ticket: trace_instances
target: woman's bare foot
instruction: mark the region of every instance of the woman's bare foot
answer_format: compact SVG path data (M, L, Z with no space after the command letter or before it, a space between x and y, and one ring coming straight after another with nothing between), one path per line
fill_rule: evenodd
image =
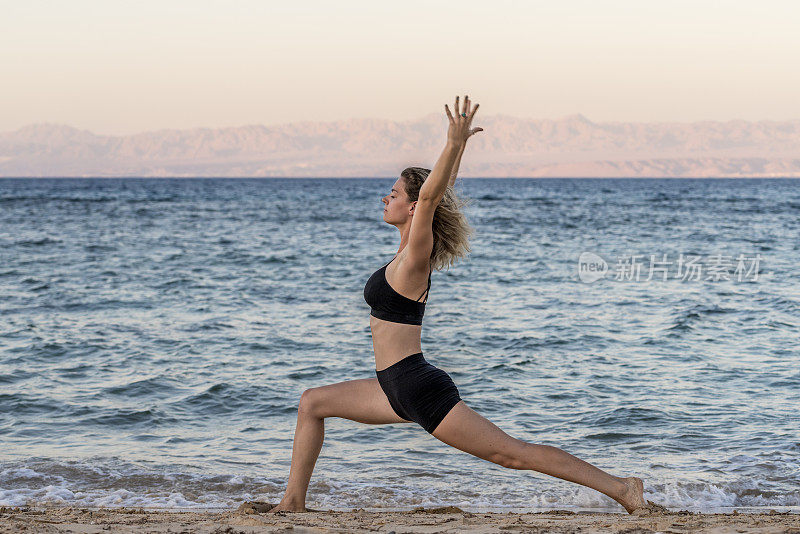
M626 490L617 500L626 510L629 514L633 514L635 510L648 507L648 501L645 500L643 496L643 483L641 479L636 477L628 477L623 480L626 486Z
M272 508L266 511L266 513L273 513L282 511L295 512L307 512L309 511L304 505L291 503L285 503L282 501L276 505Z
M254 514L271 513L283 511L302 512L312 511L302 506L289 505L286 503L281 502L277 504L269 503L261 501L249 501L241 504L238 509L237 512L245 514Z

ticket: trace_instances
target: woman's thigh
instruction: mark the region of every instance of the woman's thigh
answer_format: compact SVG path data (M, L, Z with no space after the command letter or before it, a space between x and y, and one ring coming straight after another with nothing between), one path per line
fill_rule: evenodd
M301 408L310 409L316 417L340 417L368 424L406 423L410 422L398 416L391 406L376 377L346 381L313 388L306 390L301 398Z
M434 437L447 444L481 458L507 467L522 468L519 459L524 455L529 444L508 435L493 423L470 408L462 400L455 405L436 428L433 433Z

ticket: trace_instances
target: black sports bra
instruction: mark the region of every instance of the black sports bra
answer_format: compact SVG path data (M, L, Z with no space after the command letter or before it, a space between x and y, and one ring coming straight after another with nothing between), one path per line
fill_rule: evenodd
M391 263L391 261L380 269L374 272L367 281L364 290L364 299L371 308L370 314L375 317L387 321L406 324L421 325L427 299L427 295L423 302L415 301L396 292L389 284L385 276L386 267ZM431 279L431 273L429 273L428 282L428 287L423 295L429 292Z

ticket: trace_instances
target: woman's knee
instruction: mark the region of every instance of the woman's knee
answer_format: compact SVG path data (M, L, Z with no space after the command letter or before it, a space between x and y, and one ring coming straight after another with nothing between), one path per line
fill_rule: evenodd
M301 395L298 408L298 417L304 416L319 418L319 410L322 401L320 388L308 388Z
M523 441L507 449L495 451L490 454L488 459L492 462L506 468L521 470L527 469L531 469L532 461L530 448Z
M505 453L501 453L493 453L489 458L490 461L503 467L513 469L525 469L523 460L514 456L509 455Z

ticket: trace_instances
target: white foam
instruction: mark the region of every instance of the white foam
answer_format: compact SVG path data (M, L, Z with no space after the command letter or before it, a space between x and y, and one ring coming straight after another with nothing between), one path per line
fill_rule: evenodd
M68 472L74 479L64 479L64 463L51 462L36 467L9 466L0 470L0 506L47 505L94 507L133 507L179 509L222 509L234 507L246 500L277 502L281 497L286 481L247 476L243 474L217 474L147 471L127 465L101 468L88 465L82 475L83 464L70 463ZM408 477L400 475L373 480L362 476L349 478L343 473L313 477L307 501L310 507L324 509L409 509L419 506L457 506L469 510L541 511L555 508L619 512L623 509L615 502L597 491L549 477L497 470L487 476L475 472L473 484L463 482L473 477L468 473L459 473L438 477ZM776 485L743 477L723 482L651 477L645 479L645 498L670 508L706 512L724 511L736 507L765 508L800 507L800 490L797 485L784 485L784 492L775 491ZM106 486L97 488L98 473Z

